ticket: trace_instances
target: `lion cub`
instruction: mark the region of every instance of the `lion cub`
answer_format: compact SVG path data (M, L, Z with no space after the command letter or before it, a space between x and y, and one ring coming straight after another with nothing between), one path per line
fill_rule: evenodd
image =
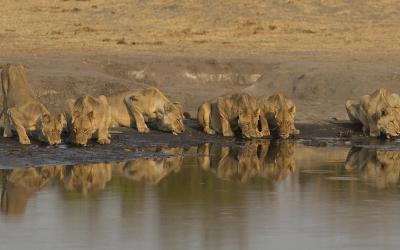
M4 116L4 137L12 137L11 125L14 125L19 137L19 142L22 144L31 144L26 131L39 131L39 140L49 143L50 145L61 143L61 133L65 124L65 117L61 114L55 117L52 116L48 110L35 96L27 81L26 73L23 65L16 65L8 64L3 66L1 75L3 95L3 109L2 113Z
M262 133L258 130L258 126L260 115L260 110L255 99L249 95L244 93L237 93L230 95L222 96L210 101L203 103L198 110L198 120L205 133L210 134L221 133L225 136L234 136L234 131L240 131L243 137L250 138L257 138L262 137Z
M111 108L112 120L112 126L136 127L140 133L146 133L150 131L146 123L152 120L156 121L156 125L159 130L171 132L175 135L184 132L183 113L179 104L171 102L161 91L154 87L150 87L145 89L126 91L107 96L108 102Z
M94 136L98 138L97 141L100 144L110 144L111 142L109 133L109 129L111 122L111 111L106 97L102 95L97 98L87 95L74 100L68 100L67 103L68 108L67 113L68 126L71 142L78 145L86 146L89 139L90 139Z
M364 134L368 134L371 136L379 136L382 134L387 136L385 137L400 136L400 96L385 89L378 89L370 95L363 95L358 102L349 100L345 103L346 108L350 121L354 123L361 123L363 126L363 130Z
M269 135L268 127L273 136L278 137L285 139L289 138L290 135L295 135L299 134L299 130L295 128L295 124L294 124L296 109L295 104L282 93L277 93L267 98L258 100L258 104L261 109L262 115L262 129L264 136ZM268 124L265 122L267 120Z

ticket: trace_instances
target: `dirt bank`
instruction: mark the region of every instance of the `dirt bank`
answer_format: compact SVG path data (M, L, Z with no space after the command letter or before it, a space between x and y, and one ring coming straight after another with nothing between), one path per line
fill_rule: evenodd
M204 101L219 95L235 92L244 91L256 96L268 96L277 91L282 91L293 99L298 108L297 118L298 122L322 122L334 117L341 119L347 119L344 104L345 100L357 98L363 94L370 93L378 87L384 87L399 93L398 84L400 77L400 63L372 62L351 62L324 58L272 55L264 57L229 58L225 57L206 57L143 55L134 55L62 55L0 57L0 63L25 63L28 67L28 77L40 99L53 111L61 111L65 98L75 98L85 94L97 95L102 94L108 94L121 90L139 88L147 86L155 86L159 88L174 100L180 101L186 111L190 112L192 116L196 115L197 107Z
M387 0L377 1L350 0L258 1L251 0L217 1L170 1L91 0L29 1L17 0L1 2L2 14L0 18L0 63L23 63L29 66L29 79L40 97L54 111L60 110L63 98L76 97L85 94L107 94L118 90L152 85L160 88L172 98L182 102L185 109L193 115L202 101L229 92L246 91L257 96L269 95L277 91L282 91L295 101L298 107L298 122L321 122L333 117L340 119L346 118L343 106L344 101L371 92L379 87L385 87L397 92L400 78L400 48L398 44L400 37L400 2Z
M87 163L110 162L134 159L146 157L161 157L178 156L163 153L162 148L183 148L183 154L188 155L196 154L195 150L188 150L201 144L208 143L232 147L246 147L247 143L264 142L271 139L269 138L260 139L251 141L230 137L223 137L219 135L206 135L201 130L196 120L185 120L186 129L185 133L175 136L169 133L152 130L149 134L140 134L135 129L121 128L112 130L112 143L109 145L99 145L92 140L87 147L78 147L67 144L63 144L56 146L49 146L32 139L32 145L22 145L18 143L18 139L16 135L12 138L2 138L0 141L0 168L10 168L24 166L65 165L71 165L79 163ZM300 135L289 140L308 146L329 147L345 146L344 147L367 145L374 145L377 147L384 145L388 145L394 149L398 149L397 141L374 139L370 139L362 136L361 132L348 124L344 123L342 124L297 124L297 127L302 131ZM64 141L68 135L63 134Z

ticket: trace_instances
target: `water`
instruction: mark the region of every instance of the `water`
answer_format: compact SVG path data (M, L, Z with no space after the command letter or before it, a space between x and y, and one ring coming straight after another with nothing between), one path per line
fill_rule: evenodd
M7 170L2 171L2 184L0 227L1 249L234 249L398 249L400 245L400 194L399 190L400 152L380 150L368 148L308 147L290 142L264 144L254 143L241 148L218 147L214 145L204 145L187 150L185 154L198 156L159 159L155 158L115 163L88 164ZM176 148L167 151L172 154L182 154L185 150Z

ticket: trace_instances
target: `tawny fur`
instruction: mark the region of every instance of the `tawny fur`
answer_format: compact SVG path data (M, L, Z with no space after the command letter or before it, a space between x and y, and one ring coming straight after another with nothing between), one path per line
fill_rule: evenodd
M107 96L108 102L111 108L112 122L112 126L134 127L138 129L139 132L144 133L149 132L148 122L155 121L158 129L161 130L171 132L174 134L182 133L184 131L183 114L180 104L171 102L159 89L152 87L144 89L126 91Z
M364 133L374 137L383 134L389 137L392 136L396 136L400 135L400 96L385 89L378 89L370 95L365 95L360 98L359 102L348 100L345 105L350 121L354 123L362 123Z
M109 129L111 124L111 110L106 97L102 95L96 98L91 96L86 95L75 100L71 99L67 101L67 114L68 126L70 134L70 138L71 142L80 145L87 145L88 140L96 136L98 144L108 144L111 142L109 133Z
M260 116L260 110L255 99L249 95L244 93L238 93L240 94L235 94L218 97L210 101L205 102L198 108L198 120L205 133L210 134L220 133L224 136L234 136L236 131L241 131L243 137L250 138L257 138L262 136L261 132L258 129L258 124Z
M61 133L65 123L64 116L60 114L56 117L53 117L48 110L36 97L27 81L26 73L23 65L15 65L10 64L6 65L3 65L1 74L3 97L3 109L1 113L4 117L4 130L3 137L12 137L12 127L15 127L21 144L30 144L30 139L28 138L27 131L38 131L39 139L50 144L57 144L61 143Z
M293 102L289 99L282 93L277 93L265 99L259 99L258 103L261 110L261 114L262 132L264 136L268 135L272 132L275 137L279 137L285 139L291 135L295 135L299 134L299 130L295 128L295 119L296 107Z

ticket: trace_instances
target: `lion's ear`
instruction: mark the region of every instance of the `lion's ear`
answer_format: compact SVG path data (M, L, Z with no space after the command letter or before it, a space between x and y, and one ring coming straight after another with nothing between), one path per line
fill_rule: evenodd
M288 111L290 112L288 113L294 113L296 110L295 106L291 106Z
M95 118L94 113L94 111L92 111L87 114L90 121L93 122Z
M183 110L183 107L181 103L179 102L173 102L173 104L182 114Z
M162 119L163 117L163 113L159 111L157 111L156 114L157 119Z
M57 117L58 122L64 127L66 126L66 120L63 114L59 114Z
M174 108L173 105L172 105L168 103L164 104L164 111L167 112L171 112L173 109Z
M41 120L43 124L44 123L46 124L50 123L50 115L48 114L44 114L41 116Z

